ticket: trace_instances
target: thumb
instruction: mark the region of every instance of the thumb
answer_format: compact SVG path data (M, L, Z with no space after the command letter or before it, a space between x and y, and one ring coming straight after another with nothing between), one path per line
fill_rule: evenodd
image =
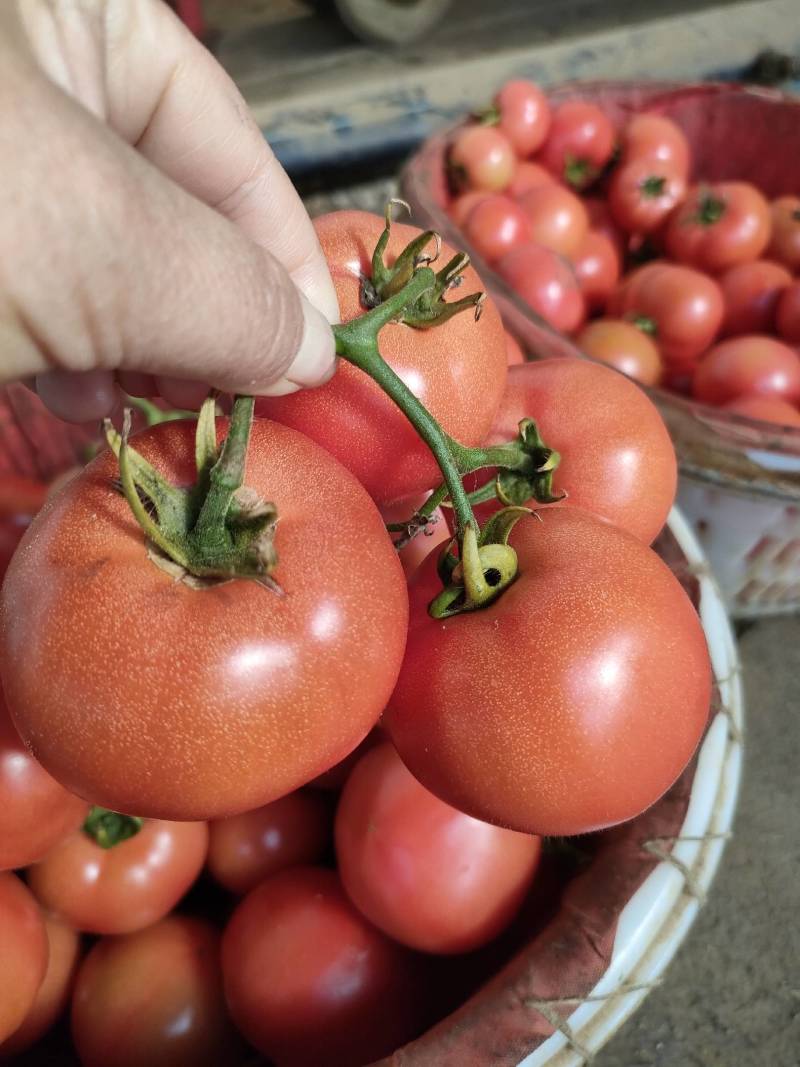
M202 381L224 390L273 396L324 381L334 370L334 340L328 321L301 295L283 266L264 248L254 243L227 219L168 179L129 145L34 70L26 67L0 77L0 157L15 161L0 191L0 329L3 381L35 375L57 385L60 373L135 371L151 375Z

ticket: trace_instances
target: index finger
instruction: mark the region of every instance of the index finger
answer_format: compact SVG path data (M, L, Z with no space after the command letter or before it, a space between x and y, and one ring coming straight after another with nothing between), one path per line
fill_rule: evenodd
M26 21L38 59L53 79L106 122L172 180L237 224L248 236L278 259L311 302L332 322L339 321L335 291L314 228L298 194L258 128L235 84L215 59L160 0L95 0L94 5L65 3L35 4L28 8ZM54 32L67 56L66 68L36 43ZM30 22L47 17L55 24L45 33ZM71 75L72 70L96 71L93 85L91 77ZM94 17L87 17L88 6L94 6Z

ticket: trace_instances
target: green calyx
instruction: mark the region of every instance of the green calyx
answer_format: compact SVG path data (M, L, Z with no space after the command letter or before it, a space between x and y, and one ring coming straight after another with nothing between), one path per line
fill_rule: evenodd
M460 558L453 554L454 542L450 543L440 556L438 569L444 588L429 606L429 613L434 618L441 619L485 607L500 596L514 581L518 572L517 552L507 542L513 528L522 517L533 514L528 508L508 507L494 514L478 534L474 526L467 529L461 543Z
M553 476L560 461L560 453L546 446L533 419L523 419L519 424L518 436L513 444L518 446L528 461L517 468L500 466L493 486L495 495L505 506L520 506L532 499L541 504L554 503L566 496L563 492L554 493L552 485Z
M583 189L598 176L599 170L585 159L568 155L565 160L563 171L563 178L566 183L576 189Z
M727 208L726 201L708 191L704 191L700 195L697 204L697 213L688 221L693 221L705 226L710 226L720 221L723 217Z
M388 203L385 214L385 226L372 256L371 277L363 279L361 289L361 302L368 309L373 309L394 297L406 287L420 269L436 262L441 252L441 238L433 231L424 231L408 244L390 267L384 260L391 231L393 206L398 205L410 212L409 206L405 201L394 199ZM444 295L461 284L463 272L470 263L467 253L459 253L434 275L433 284L423 292L413 302L405 304L395 321L421 329L437 326L468 308L473 308L477 320L485 300L485 293L475 293L456 301L445 301Z
M83 831L100 847L104 849L110 849L138 834L143 825L143 820L139 817L124 815L99 806L92 806L83 825Z
M645 199L656 199L664 194L667 180L664 176L650 176L640 183L640 189Z
M658 336L658 327L656 321L652 318L648 316L634 314L627 319L630 323L642 332L652 337Z
M183 572L196 578L226 580L246 577L278 592L279 588L271 577L277 561L273 538L277 519L275 506L244 486L244 474L254 406L253 397L237 397L234 402L228 434L219 448L216 439L216 401L209 396L198 416L195 441L196 481L188 489L172 485L129 445L130 411L126 410L121 435L107 419L104 425L107 442L118 459L120 472L119 486L142 529L154 547Z
M494 126L499 124L501 120L501 112L499 107L495 105L491 105L483 110L473 113L472 117L477 124L485 126Z

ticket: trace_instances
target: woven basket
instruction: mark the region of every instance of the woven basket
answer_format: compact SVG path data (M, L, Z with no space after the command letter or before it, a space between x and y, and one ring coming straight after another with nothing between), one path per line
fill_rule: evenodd
M800 429L775 427L759 421L733 415L659 389L649 389L672 434L680 464L681 478L678 501L705 549L732 615L749 618L800 608ZM720 180L735 178L755 183L770 197L800 191L800 102L776 91L723 84L630 83L595 82L567 84L549 92L553 103L576 97L596 102L619 126L633 113L646 110L669 116L682 127L692 145L694 179ZM401 195L410 202L417 223L438 230L451 243L463 248L467 244L446 213L448 197L444 166L446 150L460 124L428 140L411 160L401 176ZM510 290L504 281L475 254L477 269L500 308L507 326L527 347L533 358L582 354L571 340L556 333Z

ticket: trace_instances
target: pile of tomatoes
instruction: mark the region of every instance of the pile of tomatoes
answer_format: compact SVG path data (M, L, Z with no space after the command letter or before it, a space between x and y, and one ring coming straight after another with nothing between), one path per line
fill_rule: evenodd
M448 155L448 174L454 195L448 210L470 244L527 304L558 331L572 335L582 350L647 385L659 385L739 414L789 426L800 426L800 278L800 196L782 196L770 202L755 186L744 181L690 182L691 148L681 128L665 116L642 111L617 129L601 108L588 100L568 100L552 108L541 89L526 81L510 81L498 92L491 111L456 135Z
M108 449L55 490L33 519L46 490L31 483L29 502L9 518L15 537L29 526L9 563L0 598L0 859L0 1057L36 1042L68 1006L74 1050L83 1066L234 1064L257 1052L281 1067L325 1063L357 1066L387 1054L431 1025L444 987L458 987L460 969L440 962L492 947L536 895L543 836L592 833L634 817L661 798L691 760L708 718L711 678L703 630L679 582L650 546L666 521L676 487L675 451L657 409L637 385L607 366L567 359L510 366L503 325L474 270L433 236L359 212L341 212L316 222L346 322L396 296L398 263L413 279L433 260L442 303L413 305L408 315L437 314L438 325L418 329L396 314L377 335L383 361L437 420L464 467L466 490L483 493L474 513L490 537L484 582L493 585L492 549L511 550L519 572L509 586L478 609L434 619L429 608L442 587L442 542L450 543L448 507L420 517L443 475L410 423L373 379L347 359L321 389L259 402L249 437L243 490L227 498L237 537L263 521L269 582L189 574L144 534L174 529L220 487L208 473L222 469L232 417L162 422L132 437L124 464ZM532 455L552 472L552 503L542 507L522 475L490 469L535 436ZM418 533L398 557L387 522ZM119 490L136 473L135 508ZM457 584L466 553L446 573ZM451 285L451 263L459 263L461 285ZM463 460L480 453L482 473ZM448 300L471 312L449 315ZM385 241L383 266L372 254Z

